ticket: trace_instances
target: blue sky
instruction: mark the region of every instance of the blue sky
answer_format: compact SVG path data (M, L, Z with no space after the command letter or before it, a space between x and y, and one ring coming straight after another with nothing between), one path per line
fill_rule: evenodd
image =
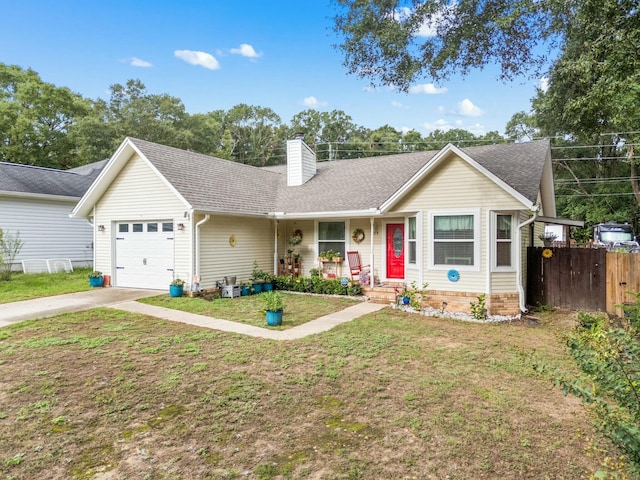
M203 113L220 109L227 110L240 103L271 108L287 124L295 114L312 107L320 111L343 110L357 124L373 129L387 124L397 129L414 129L425 135L435 129L462 128L479 135L495 129L501 133L512 115L521 110L528 111L537 81L524 79L507 85L498 81L495 69L490 68L434 86L428 78L414 85L412 93L404 94L389 88L369 89L369 82L347 74L339 51L332 46L339 42L332 30L333 7L329 0L278 1L250 0L239 2L215 0L154 1L150 0L69 1L23 0L3 4L3 26L0 30L0 62L33 68L47 82L66 87L88 98L109 98L109 85L140 78L150 94L166 93L181 99L189 113Z

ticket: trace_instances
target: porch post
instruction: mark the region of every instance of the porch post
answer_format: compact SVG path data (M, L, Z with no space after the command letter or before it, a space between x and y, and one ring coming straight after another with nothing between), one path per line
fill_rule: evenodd
M370 271L369 275L370 283L369 287L373 287L375 282L374 255L374 239L375 221L374 217L370 217L370 236L369 234L370 242L370 261L369 259Z
M274 221L274 241L273 264L273 269L274 275L278 275L278 232L279 222L276 218Z

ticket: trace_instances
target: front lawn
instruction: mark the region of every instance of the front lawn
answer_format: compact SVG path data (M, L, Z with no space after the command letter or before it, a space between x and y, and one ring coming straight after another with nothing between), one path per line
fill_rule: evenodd
M18 273L13 273L10 281L0 281L0 304L36 298L88 290L90 289L88 278L89 273L93 270L86 268L81 268L69 273L64 272L51 274L45 273L28 274Z
M598 462L584 455L592 431L583 406L537 375L526 358L532 353L547 363L573 369L562 340L562 317L555 315L537 326L523 322L495 325L466 323L405 313L387 308L319 334L294 341L278 342L216 331L110 309L99 309L16 324L0 329L0 471L2 478L86 479L97 478L214 479L471 479L585 479Z
M229 320L261 327L267 328L261 294L230 298L217 298L210 301L200 297L172 297L164 295L139 299L140 302L212 317ZM278 327L267 327L272 329L288 329L353 305L359 301L348 297L336 297L280 292L284 298L285 306L282 325Z

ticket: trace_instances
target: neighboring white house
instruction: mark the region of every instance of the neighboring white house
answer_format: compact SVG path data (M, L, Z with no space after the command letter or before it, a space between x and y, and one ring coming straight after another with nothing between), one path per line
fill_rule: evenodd
M18 234L23 243L22 248L14 262L12 269L20 269L22 260L49 259L70 259L74 266L91 266L93 261L93 227L84 219L70 218L69 216L75 205L95 179L107 160L65 171L27 165L0 162L0 227L3 231L14 235Z
M343 253L356 249L380 282L429 283L429 301L439 308L445 300L451 309L463 310L481 294L486 294L489 313L515 314L524 309L526 247L533 244L544 225L533 226L538 215L555 218L555 199L549 142L543 141L458 148L450 144L441 150L317 163L314 153L301 139L291 140L287 144L288 165L259 168L127 137L72 212L74 217L87 219L94 224L95 246L95 268L112 277L112 285L164 289L175 276L188 281L198 275L203 288L214 288L217 280L232 275L241 280L249 279L255 261L262 270L277 272L279 258L287 254L287 240L295 230L303 235L302 243L294 247L301 255L304 274L319 266L317 258L320 251L331 249Z

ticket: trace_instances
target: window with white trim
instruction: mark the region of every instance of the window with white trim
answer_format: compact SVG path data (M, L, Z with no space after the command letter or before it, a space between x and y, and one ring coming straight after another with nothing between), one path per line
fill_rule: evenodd
M494 217L494 260L493 264L495 269L511 269L513 265L513 216L510 214L496 213Z
M346 257L345 253L346 251L345 222L318 222L318 252L320 252L332 250L341 254L342 258Z
M417 217L409 217L408 220L407 250L408 256L408 264L415 265L417 262Z
M477 260L478 232L477 215L472 213L451 215L433 214L432 218L433 246L433 266L476 266Z

